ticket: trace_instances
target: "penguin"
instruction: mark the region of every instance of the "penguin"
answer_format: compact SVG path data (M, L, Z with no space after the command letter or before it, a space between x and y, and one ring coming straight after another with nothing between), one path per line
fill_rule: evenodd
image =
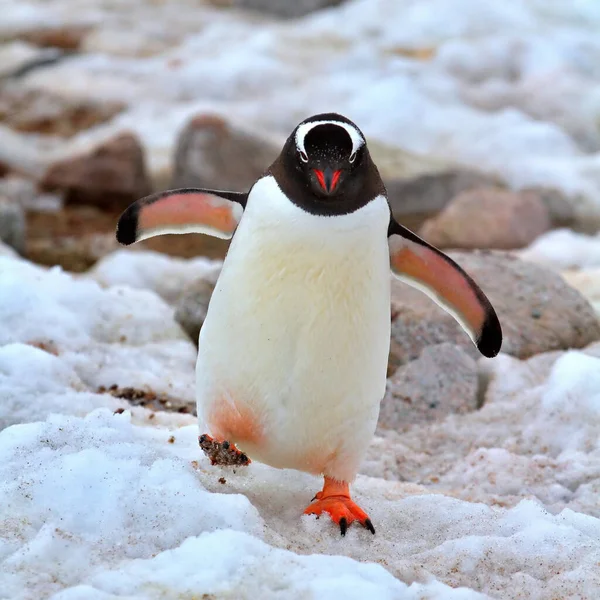
M328 514L343 535L355 520L374 534L375 528L367 513L351 497L350 488L374 433L385 388L391 329L390 273L424 292L457 320L484 357L496 357L502 345L502 330L495 310L473 279L453 260L397 222L392 215L384 184L370 155L365 137L356 124L338 113L324 113L303 120L291 133L276 160L246 193L189 188L165 191L142 199L128 207L117 222L117 240L125 245L165 233L202 233L231 240L200 334L196 373L197 408L200 425L209 429L199 438L201 446L213 457L226 451L234 457L226 464L246 464L251 459L279 468L293 469L324 477L323 487L303 511L310 515Z

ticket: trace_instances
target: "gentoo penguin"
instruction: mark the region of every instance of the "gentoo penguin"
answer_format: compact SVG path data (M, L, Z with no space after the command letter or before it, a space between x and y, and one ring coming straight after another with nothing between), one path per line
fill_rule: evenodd
M301 122L286 141L279 156L247 193L177 188L136 201L122 214L117 227L117 241L127 245L159 234L198 232L232 240L200 334L196 374L198 421L209 431L199 439L205 446L210 443L278 468L289 468L324 476L324 485L304 512L310 514L328 513L343 535L354 520L375 533L369 516L351 499L349 488L375 431L381 401L384 395L390 339L390 273L423 291L457 319L483 355L491 358L499 352L502 340L501 326L490 302L468 274L451 259L394 220L381 177L369 153L363 133L352 121L338 114L319 114Z

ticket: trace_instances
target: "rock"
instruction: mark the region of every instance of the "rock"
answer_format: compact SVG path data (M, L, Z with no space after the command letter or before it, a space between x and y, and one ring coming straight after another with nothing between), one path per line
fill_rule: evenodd
M332 7L340 4L345 0L239 0L209 0L211 4L221 7L239 8L257 11L278 17L289 18L299 17L321 9Z
M526 358L542 352L583 347L600 338L600 325L592 306L579 292L571 287L556 272L521 260L509 254L497 251L493 252L457 252L449 253L475 280L489 297L497 312L502 325L504 338L502 352L521 358ZM469 338L452 317L421 293L402 282L394 281L392 285L392 344L390 358L390 369L419 357L424 348L445 342L457 344L473 357L480 356Z
M25 251L26 227L25 215L23 209L19 204L4 196L0 196L0 240L21 254Z
M208 305L218 277L219 273L215 273L213 277L203 278L197 280L188 285L185 289L176 305L175 319L181 326L195 343L198 344L199 333L207 313Z
M576 213L574 209L574 200L568 198L558 190L543 188L528 188L527 191L537 194L545 205L550 218L552 228L569 227L578 227Z
M144 161L144 152L137 138L131 133L122 133L101 144L86 154L66 158L49 166L42 180L43 189L64 191L66 203L94 205L101 208L123 209L137 199L150 193L151 188Z
M120 247L112 232L107 234L88 234L78 237L72 236L39 238L30 240L27 245L27 258L35 263L48 266L60 265L64 270L77 273L86 271L106 255L119 249Z
M63 25L42 27L25 31L21 33L20 38L31 44L42 47L51 47L66 50L78 50L81 46L84 39L91 30L91 26L72 24L65 24Z
M449 414L456 413L462 414L478 408L478 371L476 362L460 348L449 343L425 347L419 358L399 368L388 381L386 394L382 402L379 419L379 428L400 430L409 425L440 420Z
M385 182L392 211L396 219L410 227L415 227L415 221L408 222L407 217L420 217L419 224L427 217L442 210L456 195L462 192L484 186L491 186L500 185L495 179L476 171L457 168L449 170L447 168L438 172L428 173L422 173L412 177L395 179L386 178Z
M480 188L460 193L436 216L426 222L420 231L420 235L431 244L443 248L486 248L507 249L522 248L550 229L550 220L547 207L539 196L531 192L514 192L491 188Z
M91 99L64 97L46 90L26 89L12 82L12 85L4 85L0 90L0 121L17 131L28 133L36 133L69 137L81 131L103 123L107 122L124 108L123 103L104 101L100 102Z
M281 149L280 144L268 139L260 137L250 131L228 123L220 117L207 115L194 118L184 129L178 139L175 155L175 169L172 187L203 187L241 191L247 191L278 155Z

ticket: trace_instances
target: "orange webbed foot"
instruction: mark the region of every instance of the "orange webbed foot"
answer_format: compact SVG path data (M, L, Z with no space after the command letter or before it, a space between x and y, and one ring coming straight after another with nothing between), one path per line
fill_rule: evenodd
M323 491L317 493L312 504L305 509L304 514L314 514L318 517L324 512L328 513L333 521L339 525L342 537L346 534L347 529L354 521L358 521L368 530L375 535L375 529L369 517L350 497L348 484L343 482L339 482L326 477L325 480Z
M204 453L211 461L211 465L230 466L247 466L251 461L246 454L242 452L233 444L227 441L218 442L206 433L198 437L199 444Z

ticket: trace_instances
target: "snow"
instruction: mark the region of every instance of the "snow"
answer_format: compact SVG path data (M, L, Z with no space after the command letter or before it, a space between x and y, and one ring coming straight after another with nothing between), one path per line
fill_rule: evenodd
M374 439L352 493L374 521L376 536L354 525L343 539L331 521L301 515L322 482L317 477L255 463L243 469L212 467L197 447L198 426L193 416L149 411L96 390L111 383L179 395L193 402L194 348L173 321L173 310L157 294L159 280L143 273L154 257L141 252L118 252L105 260L103 286L94 280L98 273L75 277L56 269L41 269L19 258L0 257L0 428L0 507L0 597L19 599L179 598L211 594L217 597L363 597L419 599L594 597L600 581L600 444L600 344L580 351L544 353L523 362L507 356L481 363L490 380L484 407L473 413L450 416L439 422L409 426L402 435L386 430ZM167 274L170 262L180 284L192 274L194 262L165 258L156 269ZM219 265L198 260L198 274L209 272ZM130 276L135 288L122 284Z
M77 279L56 267L46 270L23 261L0 256L0 287L2 294L0 309L0 345L21 343L39 347L55 355L67 366L92 390L113 385L149 390L194 402L194 369L196 349L173 318L173 310L152 292L117 285L103 290L97 282L81 278Z
M519 257L558 270L585 269L592 267L600 267L600 235L592 236L574 232L568 229L556 229L548 232L539 237L527 248L518 252Z
M181 259L173 258L157 252L121 250L112 253L101 259L92 269L88 275L104 286L125 285L137 289L152 290L168 303L173 303L177 301L183 289L189 284L198 279L206 279L216 281L222 265L222 261L212 260L202 257L191 259Z

